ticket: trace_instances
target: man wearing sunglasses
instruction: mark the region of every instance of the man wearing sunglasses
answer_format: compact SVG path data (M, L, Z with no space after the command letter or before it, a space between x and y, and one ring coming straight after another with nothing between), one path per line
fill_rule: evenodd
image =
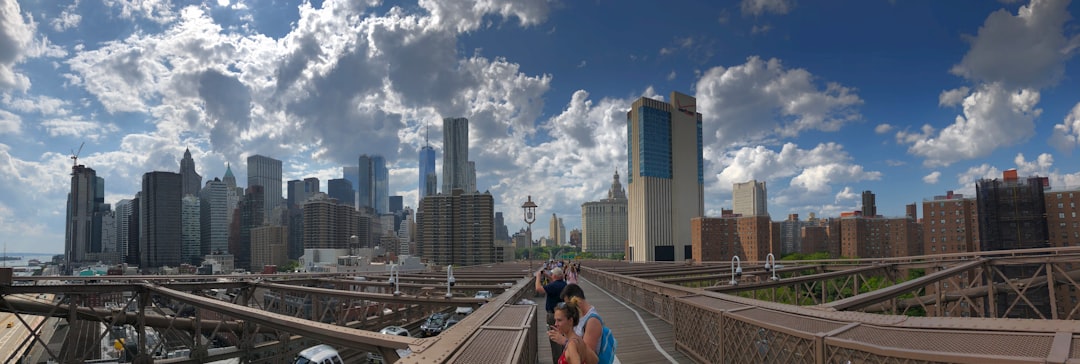
M561 295L562 291L566 287L566 283L563 279L563 269L556 267L550 271L550 283L546 285L540 285L545 271L542 269L536 273L535 285L535 289L538 294L546 294L546 299L545 310L547 313L547 324L550 329L554 324L554 311L557 305L563 302ZM563 350L562 343L557 343L553 341L551 343L552 363L556 363Z

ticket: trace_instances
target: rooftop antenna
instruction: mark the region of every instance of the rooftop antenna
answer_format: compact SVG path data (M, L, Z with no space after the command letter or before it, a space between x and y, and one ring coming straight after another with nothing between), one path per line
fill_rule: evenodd
M425 146L430 146L429 139L429 133L430 125L429 125L425 123Z
M73 150L72 149L72 153L69 158L73 160L73 171L77 164L77 160L80 153L85 143L83 141L77 151Z

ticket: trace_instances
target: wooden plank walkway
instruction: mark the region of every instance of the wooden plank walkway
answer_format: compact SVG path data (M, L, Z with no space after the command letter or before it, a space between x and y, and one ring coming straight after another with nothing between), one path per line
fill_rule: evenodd
M612 331L618 341L616 356L619 362L628 364L633 363L695 363L685 355L675 350L673 330L670 324L639 308L603 291L583 278L579 278L579 282L589 302L594 305L606 324ZM537 337L537 364L553 364L550 354L550 343L543 331L539 331ZM536 298L538 306L537 313L540 323L546 322L546 313L543 308L544 297ZM658 350L657 346L664 351Z

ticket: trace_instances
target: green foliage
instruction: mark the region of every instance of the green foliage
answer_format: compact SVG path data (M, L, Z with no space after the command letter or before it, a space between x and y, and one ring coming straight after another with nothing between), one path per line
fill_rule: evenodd
M290 260L288 263L278 268L279 273L280 272L293 272L297 270L300 266L299 262L296 260Z
M810 254L796 253L791 253L782 257L780 260L822 260L831 258L828 252L818 252Z

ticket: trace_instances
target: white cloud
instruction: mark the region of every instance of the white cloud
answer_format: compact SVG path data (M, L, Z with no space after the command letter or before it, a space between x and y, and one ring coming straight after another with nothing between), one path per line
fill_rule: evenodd
M107 124L94 121L83 120L79 117L75 117L65 119L52 119L44 121L41 124L50 136L54 137L63 136L68 136L82 138L91 141L97 141L120 130L115 124Z
M424 21L430 24L433 29L448 30L460 33L478 29L483 23L483 15L488 14L497 14L506 19L516 16L522 26L532 26L544 22L550 10L549 2L545 0L467 0L457 1L419 0L419 6L430 12L430 17ZM373 3L378 1L368 0Z
M976 36L970 38L971 48L961 61L951 69L952 73L974 81L1003 84L1007 89L1022 88L1041 88L1058 82L1064 73L1064 63L1075 54L1075 44L1080 40L1080 36L1064 34L1065 25L1071 17L1067 8L1069 0L1033 0L1027 5L1020 7L1015 16L1004 9L992 13L980 28Z
M14 66L19 63L26 57L33 42L33 37L36 26L31 18L23 16L18 1L0 1L0 90L7 88L19 90L26 90L31 85L28 77L15 71Z
M763 34L769 32L772 28L772 26L768 24L763 24L765 25L754 25L751 29L751 34Z
M583 60L579 62L579 64L575 67L578 68L583 68L587 65L587 61L585 60Z
M740 5L742 13L745 15L751 15L758 16L766 13L783 14L787 14L793 6L790 0L743 0Z
M0 102L10 106L12 110L23 113L39 113L43 115L65 115L71 112L65 108L71 103L67 101L45 95L39 95L31 97L14 97L6 94L0 97Z
M176 19L176 15L172 9L174 8L170 0L103 0L106 6L119 8L121 18L130 19L142 18L162 24L168 23Z
M846 202L848 203L852 202L861 197L861 195L850 187L846 185L842 190L835 195L834 200L834 204L842 204Z
M747 63L727 68L717 67L708 70L697 83L696 90L698 110L703 116L705 123L704 140L706 144L717 143L722 146L738 144L746 146L773 136L794 137L807 130L836 131L844 124L862 118L855 108L863 102L852 89L830 82L822 89L815 84L813 75L803 69L786 69L777 58L765 61L755 55L747 59Z
M10 112L0 109L0 135L7 134L21 134L21 126L22 122L19 116Z
M1066 116L1062 123L1054 125L1053 129L1053 133L1048 142L1052 146L1062 152L1066 152L1070 151L1080 143L1080 103L1077 103L1072 109L1070 113Z
M907 152L925 158L924 166L947 166L958 161L986 156L999 147L1014 145L1029 139L1034 133L1034 120L1042 111L1036 107L1039 100L1039 92L1032 90L1024 90L1017 92L1011 92L1005 89L999 84L990 84L979 87L963 100L963 115L958 115L953 123L936 134L934 129L926 124L920 133L902 131L897 133L897 140L902 143L911 144Z
M674 80L677 76L677 75L676 71L672 70L667 76L666 79L669 81Z
M960 87L960 88L942 91L939 97L939 106L954 106L960 104L963 100L963 99L969 95L970 91L969 87Z
M80 24L82 17L77 11L78 1L66 7L56 18L52 19L50 23L55 31L60 32L77 27Z
M888 133L894 129L895 128L891 125L886 123L878 124L875 128L875 133L879 134L883 134Z
M934 171L927 175L922 178L923 182L929 184L937 184L939 181L941 175L941 171Z

